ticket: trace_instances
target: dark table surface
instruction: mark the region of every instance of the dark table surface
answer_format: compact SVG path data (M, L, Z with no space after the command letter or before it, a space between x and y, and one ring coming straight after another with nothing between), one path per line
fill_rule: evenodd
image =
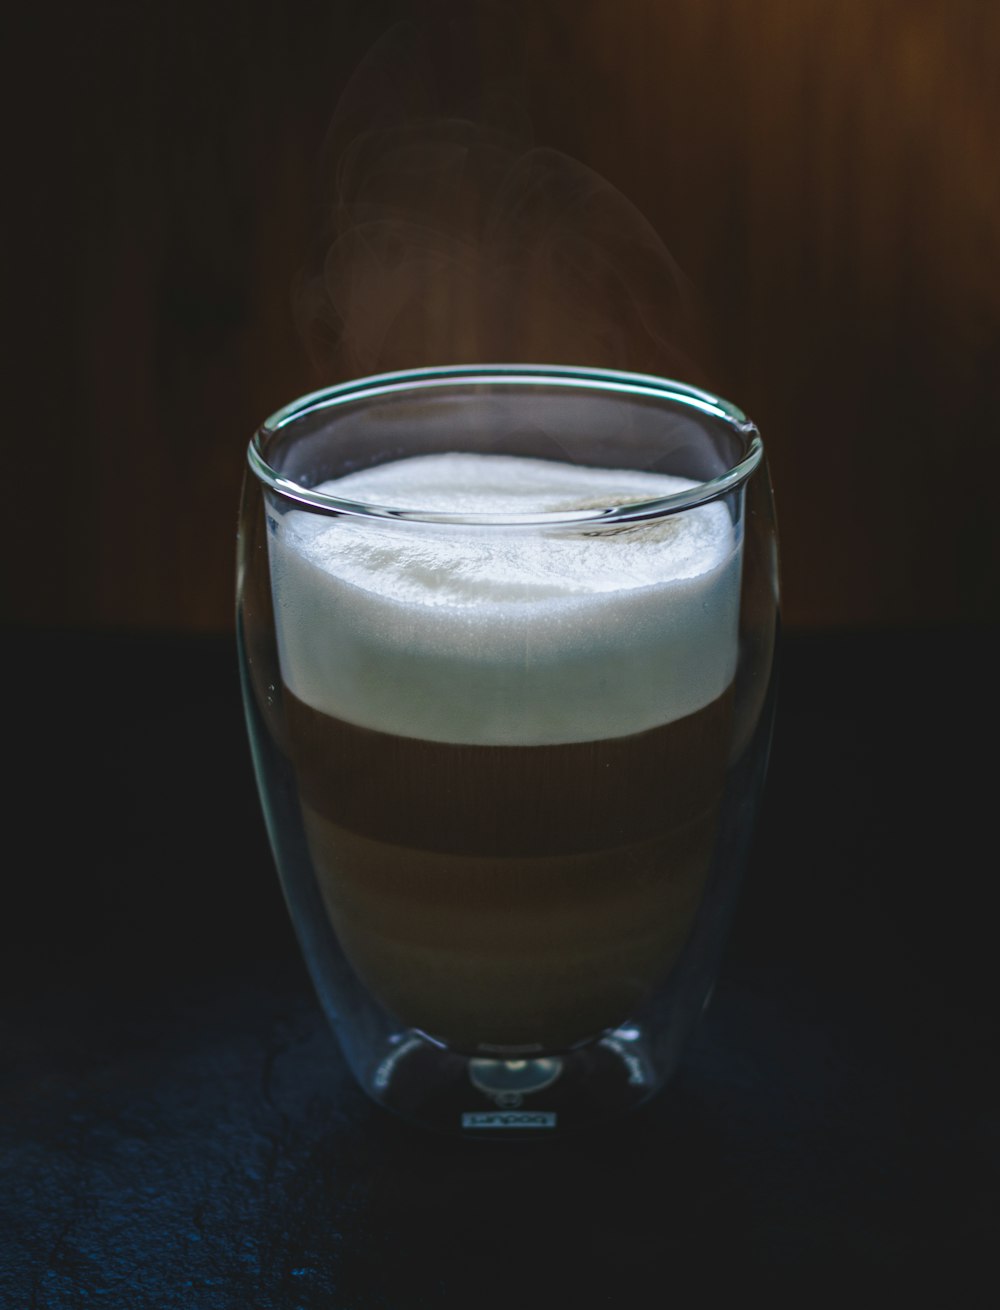
M712 1305L739 1293L791 1294L796 1304L881 1304L905 1289L933 1293L958 1306L991 1301L998 1234L998 1075L995 883L995 631L961 629L784 637L780 702L769 783L743 899L715 997L677 1078L646 1110L612 1130L565 1141L484 1144L432 1137L389 1118L353 1085L301 964L266 844L244 733L233 644L229 639L5 631L6 871L4 882L0 1308L4 1310L131 1306L171 1310L368 1310L373 1307Z

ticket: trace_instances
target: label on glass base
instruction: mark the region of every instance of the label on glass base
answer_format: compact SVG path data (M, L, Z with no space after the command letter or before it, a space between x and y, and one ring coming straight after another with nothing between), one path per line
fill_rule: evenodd
M461 1125L463 1129L518 1129L522 1128L543 1129L556 1127L557 1117L556 1112L502 1110L466 1112L461 1115Z

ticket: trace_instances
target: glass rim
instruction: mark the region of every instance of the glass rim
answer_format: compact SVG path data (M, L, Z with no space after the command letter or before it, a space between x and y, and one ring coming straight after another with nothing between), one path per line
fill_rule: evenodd
M278 496L300 508L331 517L348 516L384 522L487 527L573 527L632 523L659 518L718 499L747 481L763 459L763 442L756 427L738 407L710 392L670 378L603 368L536 364L483 364L416 368L361 377L304 394L274 412L258 427L247 448L247 462L255 477ZM398 394L453 386L470 387L482 384L531 387L550 386L645 397L671 403L723 421L746 442L743 457L722 473L670 495L582 509L524 514L478 512L462 514L400 507L347 499L314 490L282 476L269 465L262 451L266 442L283 428L317 411Z

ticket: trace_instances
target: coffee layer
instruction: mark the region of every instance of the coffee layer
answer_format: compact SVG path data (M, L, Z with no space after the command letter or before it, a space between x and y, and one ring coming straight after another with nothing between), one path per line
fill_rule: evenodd
M508 856L564 854L613 848L668 832L714 807L721 788L730 736L732 688L703 709L671 724L630 736L552 746L502 747L430 742L374 731L319 713L285 689L285 712L302 798L311 810L343 828L399 845L430 851Z
M309 845L324 903L347 956L368 987L400 1019L462 1050L564 1050L624 1020L674 964L690 930L711 858L731 724L731 691L703 710L673 724L625 739L534 748L456 746L379 734L318 714L286 692L288 719Z
M536 858L451 855L405 848L354 834L305 809L306 829L323 899L345 953L361 979L398 1019L459 1050L482 1054L501 1047L508 1053L559 1052L591 1039L628 1018L673 966L686 940L699 903L712 848L715 814L701 815L683 830L612 850Z

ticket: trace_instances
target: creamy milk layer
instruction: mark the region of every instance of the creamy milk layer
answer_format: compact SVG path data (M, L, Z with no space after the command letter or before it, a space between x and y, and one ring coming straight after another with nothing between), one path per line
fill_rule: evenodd
M732 682L736 663L740 573L740 546L727 506L715 502L645 525L597 532L397 523L290 511L272 521L269 548L282 678L294 695L316 710L383 732L442 742L536 745L624 736L676 720L709 704ZM588 468L518 457L454 453L413 457L347 476L314 488L346 500L425 511L506 514L541 513L599 507L673 494L696 484L662 474Z

